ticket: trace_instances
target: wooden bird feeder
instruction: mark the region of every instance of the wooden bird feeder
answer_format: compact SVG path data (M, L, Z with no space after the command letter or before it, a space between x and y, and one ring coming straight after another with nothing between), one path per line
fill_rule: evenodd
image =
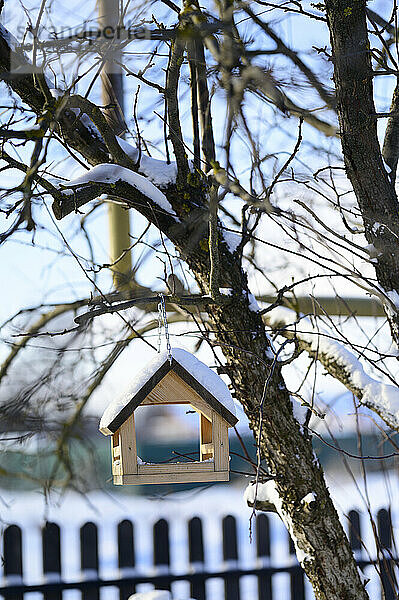
M144 370L137 375L124 396L113 401L106 409L101 419L99 429L105 435L111 436L111 448L113 481L115 485L136 484L149 484L224 481L229 481L229 452L228 429L237 423L233 401L226 385L220 377L192 355L181 349L173 349L171 361L166 353L159 354ZM135 423L135 411L139 406L166 405L189 405L198 413L200 422L200 460L192 462L170 463L144 463L137 457Z

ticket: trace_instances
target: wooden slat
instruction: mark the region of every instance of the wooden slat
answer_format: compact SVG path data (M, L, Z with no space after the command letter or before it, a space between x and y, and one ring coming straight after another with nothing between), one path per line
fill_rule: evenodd
M18 581L19 578L22 581L23 570L22 549L22 532L19 526L15 525L11 525L5 528L3 536L3 551L4 577ZM21 592L14 594L8 594L4 595L5 600L23 600L24 596Z
M120 461L119 459L112 462L112 474L115 475L122 475L122 466Z
M349 525L349 538L351 549L354 551L360 551L362 547L361 533L360 528L360 516L358 512L354 510L350 510L348 515Z
M396 593L397 585L394 566L394 562L391 557L392 555L392 524L390 511L383 509L379 509L377 516L378 535L381 551L382 549L381 557L379 560L381 582L383 590L382 597L385 600L396 600L398 596Z
M153 533L153 560L154 566L160 568L164 571L170 569L170 549L169 526L168 522L164 519L160 519L154 524ZM162 590L170 590L171 586L170 582L160 580L157 584L157 589Z
M200 463L202 462L197 462L193 463L176 463L154 464L150 464L138 465L138 475L150 474L155 475L165 473L209 472L211 472L214 470L214 466L212 462Z
M205 458L211 458L213 455L213 443L211 442L212 443L201 444L201 455L211 454L210 455L210 456Z
M210 472L185 473L159 474L155 476L146 474L144 475L130 475L114 476L113 481L115 485L159 484L178 483L199 483L211 481L229 481L229 471L217 472L212 471Z
M201 570L204 566L205 559L204 558L204 554L203 531L201 519L198 517L193 517L188 524L189 561L194 569ZM198 600L206 600L206 592L205 579L199 578L190 582L190 596Z
M210 420L211 418L212 413L212 409L201 399L199 397L195 399L195 403L190 403L190 405L196 412Z
M212 410L206 402L185 382L174 372L170 370L146 397L140 405L169 404L189 404L198 412L205 415L211 420Z
M137 461L136 438L135 429L134 414L132 414L123 424L120 429L121 464L122 473L127 474L133 474L137 473Z
M223 559L226 561L231 561L238 562L238 552L237 529L236 521L235 517L228 515L223 519L222 524L223 550ZM240 591L239 578L235 575L231 574L227 571L224 579L225 593L225 600L240 600Z
M88 522L83 525L80 530L81 565L82 572L88 571L91 577L94 571L98 573L99 566L98 547L98 532L97 527L93 522ZM88 588L82 591L82 600L99 600L99 587L94 584L92 588Z
M120 569L127 568L131 568L135 567L135 552L134 529L133 523L129 520L124 520L120 522L119 521L117 530L118 534L118 566Z
M5 528L3 536L3 552L4 574L6 576L20 576L22 580L23 569L22 554L22 532L20 527L16 525L11 525Z
M42 529L42 545L43 575L54 581L57 578L61 579L61 552L60 527L55 523L47 522ZM51 591L43 594L44 600L62 600L62 591Z
M111 447L112 469L112 475L121 475L122 473L121 469L120 450L120 441L119 430L111 436Z
M170 566L170 550L169 531L169 527L168 522L164 519L160 519L154 524L153 533L153 560L154 566Z
M184 405L188 405L191 404L187 401L183 402L178 400L168 399L170 400L162 400L164 399L157 400L156 399L147 397L140 405L141 406L150 406L162 404L163 405L174 405L178 404Z
M295 600L305 600L305 589L304 572L302 568L301 569L298 563L298 570L291 572L290 577L290 582L291 598L295 598ZM291 537L287 533L289 545L289 552L296 562L296 554L294 544Z
M123 520L118 525L117 533L118 541L118 566L121 571L121 575L123 576L124 572L130 572L135 566L135 554L134 531L134 526L130 520ZM136 590L136 585L129 583L122 583L119 588L119 600L127 600Z
M256 518L256 539L257 557L269 567L271 554L270 533L270 529L269 518L264 514L259 514ZM270 573L261 573L258 577L258 600L272 600L273 596L272 583L272 577Z
M201 414L200 421L200 460L205 460L213 457L212 429L212 410L211 414L211 418L209 419L205 416ZM202 449L210 444L211 448L205 451Z
M213 416L212 427L213 433L214 455L215 471L229 471L229 455L228 432L227 426L221 417L213 410Z

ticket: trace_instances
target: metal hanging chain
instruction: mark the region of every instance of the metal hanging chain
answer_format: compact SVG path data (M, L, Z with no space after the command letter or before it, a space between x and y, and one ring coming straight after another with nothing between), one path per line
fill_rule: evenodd
M168 328L166 308L165 303L165 299L163 294L159 294L160 300L158 304L158 353L160 353L161 345L161 339L162 325L164 328L166 343L167 354L170 364L172 364L172 353Z
M161 344L162 324L162 304L160 301L158 304L158 341L157 339L158 353L162 352L161 351Z

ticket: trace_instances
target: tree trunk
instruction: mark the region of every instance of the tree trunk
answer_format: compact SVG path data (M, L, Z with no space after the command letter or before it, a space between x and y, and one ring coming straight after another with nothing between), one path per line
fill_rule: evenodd
M375 246L378 255L375 264L377 279L384 292L395 292L387 295L387 315L395 342L399 345L399 295L399 246L397 242L399 233L399 205L395 190L384 164L377 135L377 122L373 94L373 78L366 19L366 0L326 0L325 4L331 40L337 103L341 139L346 171L354 190L363 219L367 241Z
M279 512L295 544L297 555L313 587L317 600L360 600L368 597L361 582L353 555L326 486L322 469L313 451L311 440L294 418L289 394L278 364L271 378L263 408L261 443L261 455L267 462L271 474L276 477L275 483L281 504ZM230 274L229 286L236 292L230 303L213 308L208 313L213 326L213 330L226 358L226 370L233 384L237 398L243 406L255 438L258 439L260 420L260 402L272 362L271 344L265 331L261 316L249 308L249 302L243 290L248 290L246 276L232 256L221 246L221 272ZM206 255L201 260L192 256L185 256L202 290L208 292L208 275ZM301 501L311 491L316 495L316 502L309 507Z

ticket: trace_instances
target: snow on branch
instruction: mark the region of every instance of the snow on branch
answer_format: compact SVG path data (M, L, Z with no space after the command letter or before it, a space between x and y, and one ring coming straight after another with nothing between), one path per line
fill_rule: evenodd
M63 183L62 186L64 195L71 195L79 189L93 182L101 183L114 184L120 181L126 182L156 204L164 211L171 215L176 216L176 215L166 197L156 186L143 176L127 168L114 164L106 163L97 165L89 170L81 176L68 182L67 184ZM73 188L71 189L63 189L65 188Z
M394 430L399 431L399 387L378 381L367 374L358 358L340 342L331 338L329 333L321 328L314 326L308 317L301 316L299 322L296 314L293 310L283 307L277 307L263 316L265 321L272 329L282 329L281 334L290 338L295 337L300 348L306 351L313 357L317 358L330 374L355 395L361 404L377 413L386 424Z
M0 25L0 37L2 37L6 42L9 46L11 51L15 52L17 51L19 47L19 43L18 42L11 32L9 32L1 23Z
M146 155L142 154L140 158L140 162L138 166L138 170L142 174L154 184L162 188L165 188L176 182L177 174L177 165L175 161L168 163L166 161L153 158ZM117 141L122 150L136 163L139 159L139 153L138 149L125 140L117 136ZM192 165L191 161L189 161L190 169Z
M168 186L176 183L177 175L177 166L176 162L169 162L153 158L139 152L139 149L122 138L114 135L112 131L110 131L106 122L98 108L86 99L76 95L69 97L68 91L57 89L50 89L51 95L57 100L65 96L65 105L77 118L83 126L106 145L117 163L129 168L135 167L138 172L149 180L151 183L160 188L167 188ZM118 151L118 147L128 158L133 164L124 164L123 158ZM192 170L192 161L189 161L189 166Z
M283 504L283 500L278 491L275 481L272 479L262 483L250 483L245 490L244 495L244 499L249 506L267 512L276 512L284 523L293 541L298 561L302 564L306 561L312 561L312 554L300 547L299 542L295 535L291 517L284 508ZM310 506L316 503L317 497L314 492L310 492L301 500L301 508L304 513L309 513Z

